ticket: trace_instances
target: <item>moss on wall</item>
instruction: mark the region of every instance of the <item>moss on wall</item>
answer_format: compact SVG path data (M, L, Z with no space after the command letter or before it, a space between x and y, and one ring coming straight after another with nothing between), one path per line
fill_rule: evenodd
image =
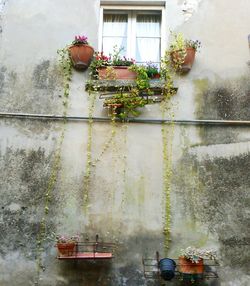
M44 197L44 191L48 180L51 155L46 155L45 150L41 148L31 150L7 148L6 153L0 156L0 171L2 175L0 183L1 197L2 197L0 210L1 222L0 226L1 238L1 244L0 251L2 254L6 254L12 251L18 250L34 258L35 245L36 236L39 226L39 218L43 209ZM48 229L54 228L52 220L48 225Z
M227 265L235 269L240 269L247 273L249 257L250 254L249 249L250 238L248 229L250 228L249 211L249 197L250 179L249 175L250 163L250 151L234 152L233 149L237 144L231 144L231 155L226 149L226 144L211 145L191 147L186 146L183 156L179 162L175 171L175 181L176 191L182 216L186 222L191 221L196 224L196 232L201 226L207 230L207 234L212 234L217 238L220 245L220 257L223 265ZM198 239L193 241L201 246ZM216 133L216 128L212 131Z
M238 78L223 80L217 80L217 83L211 85L206 79L200 80L195 80L194 82L196 89L197 116L199 119L240 120L249 120L250 112L250 100L249 102L250 89L249 74Z
M250 165L250 153L225 158L221 157L211 159L207 159L197 166L197 170L199 173L199 180L203 186L202 191L197 193L199 202L199 206L200 212L196 207L196 214L198 219L208 225L209 230L217 235L221 246L221 253L224 263L233 267L247 270L250 253L249 247L250 239L249 231L250 227L250 218L248 214L249 204L249 195L250 179L249 175Z
M221 264L229 267L230 271L241 271L244 282L248 272L247 267L249 260L249 245L250 239L248 230L250 226L248 213L249 203L249 194L250 182L248 172L250 168L249 140L249 128L245 127L219 126L212 126L207 125L196 128L200 137L199 143L191 146L188 140L184 141L183 155L176 166L175 175L175 184L177 200L187 232L191 231L187 222L194 223L193 238L184 233L183 238L202 246L198 232L202 230L207 234L207 242L205 237L204 243L209 244L209 237L214 236L218 241ZM250 112L249 96L250 92L249 75L238 78L219 80L215 83L210 83L207 79L195 80L194 84L196 89L196 115L198 119L237 120L249 120ZM225 273L221 275L222 280L227 281Z
M16 112L39 113L55 113L62 105L60 97L62 97L62 79L59 75L59 71L58 67L55 63L48 60L44 60L37 64L32 71L28 70L24 73L20 74L13 70L11 70L4 66L1 67L0 72L0 103L2 112Z
M250 89L249 74L238 78L223 80L219 80L215 83L211 83L206 79L194 80L195 90L196 112L196 116L198 119L227 120L249 120L250 116L250 100L249 102ZM202 144L217 144L238 142L239 129L229 126L222 126L212 127L207 125L200 128L199 131L200 136L203 142Z

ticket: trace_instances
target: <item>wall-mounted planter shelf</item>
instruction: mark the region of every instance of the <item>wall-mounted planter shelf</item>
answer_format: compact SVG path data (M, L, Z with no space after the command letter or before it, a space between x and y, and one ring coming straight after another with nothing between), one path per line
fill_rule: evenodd
M204 269L203 273L195 274L190 274L182 273L180 268L179 259L170 259L168 260L172 260L176 267L176 268L177 269L173 270L173 274L170 278L172 279L163 279L164 275L169 274L167 273L162 273L160 267L161 269L161 261L165 259L160 260L159 254L158 250L156 253L156 257L154 258L144 258L142 259L143 265L143 269L145 278L152 279L156 279L160 281L162 283L167 280L169 281L173 279L179 279L183 281L184 283L187 282L187 283L192 282L192 283L205 280L208 279L215 279L219 278L216 269L219 265L217 261L206 259L204 259ZM195 267L195 262L194 265ZM182 284L185 285L187 284Z
M100 260L107 259L111 259L115 256L113 256L113 251L116 245L115 243L109 243L99 242L98 239L98 234L95 241L91 242L87 241L88 242L76 242L74 246L74 248L68 250L68 251L64 249L63 253L59 248L58 251L57 258L60 260L80 260L78 259L93 260L97 259Z
M99 98L102 99L111 99L115 94L120 93L127 93L132 89L130 88L136 87L136 82L133 80L94 80L88 83L87 83L85 87L86 91L93 91L100 92L100 94ZM150 88L148 89L142 90L139 92L139 96L143 98L149 99L149 98L154 102L161 102L164 98L163 91L167 89L166 86L166 82L163 80L150 80ZM175 94L177 93L178 89L179 88L175 87L173 88L172 89L172 93ZM150 93L147 92L150 91Z
M92 90L93 91L118 91L122 89L123 91L127 91L132 87L136 87L136 83L135 80L93 80L90 82L88 82L85 86L86 91ZM157 89L161 90L165 88L166 84L167 83L163 80L150 80L150 89ZM178 88L174 86L174 91L176 91L177 93Z
M112 252L98 252L100 251L92 252L82 252L78 250L77 250L70 255L62 255L60 254L56 257L60 260L69 260L86 259L112 259L113 257L113 256ZM83 246L83 244L82 243L78 243L77 246L78 248L82 248Z

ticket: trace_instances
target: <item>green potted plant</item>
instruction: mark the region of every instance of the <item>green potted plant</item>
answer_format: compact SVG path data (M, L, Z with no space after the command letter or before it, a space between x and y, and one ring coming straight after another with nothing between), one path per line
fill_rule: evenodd
M128 67L134 64L134 60L126 58L125 56L120 56L120 54L123 49L123 48L118 49L117 46L114 46L113 51L113 53L108 56L104 55L103 52L99 52L95 53L95 55L90 67L91 71L91 74L92 78L101 79L113 80L116 79L135 79L136 77L136 73L128 69Z
M159 71L157 65L150 62L149 61L146 65L146 70L147 74L150 79L159 79L160 77L161 76Z
M86 36L75 36L75 38L71 45L68 49L71 61L74 68L79 70L83 70L87 69L91 62L94 52L94 48L89 45L88 40Z
M140 113L137 108L142 107L144 107L149 102L138 94L138 90L134 88L135 89L131 89L131 91L127 93L126 92L122 93L115 94L113 97L104 101L104 107L108 107L111 111L111 116L116 116L122 119L126 118L130 115L134 116L138 116Z
M197 40L190 40L184 39L184 38L183 34L179 33L177 34L173 34L175 40L171 43L169 48L166 53L169 58L170 63L174 69L174 70L178 72L185 73L191 70L195 58L195 54L197 50L201 47L201 42Z
M79 236L65 237L67 236L60 235L56 237L57 242L56 244L58 251L59 255L68 256L72 256L73 254L76 250L76 246L79 240Z
M102 52L96 52L90 66L90 76L91 78L86 86L86 90L92 91L103 90L112 91L112 95L101 97L105 99L103 106L108 108L112 116L124 119L131 115L134 116L138 116L140 112L139 108L152 103L156 102L155 97L159 95L161 96L161 100L166 100L176 93L176 88L174 87L172 75L173 71L169 67L169 62L164 56L161 60L160 73L156 64L148 63L145 65L139 65L134 63L134 60L123 57L120 56L121 49L114 48L113 55L107 56ZM97 79L102 80L129 79L133 79L134 82L124 84L110 82L106 87L104 83L98 83ZM159 78L159 75L162 80L157 87L151 86L150 83L150 79L155 78ZM124 70L127 73L124 75Z
M134 72L135 72L136 76L136 84L138 89L140 90L144 90L149 88L150 87L149 80L150 79L148 73L147 67L143 65L140 65L134 64L130 66L129 69L130 70Z
M210 249L201 249L189 246L185 249L181 249L181 254L179 258L179 270L181 273L188 274L201 274L204 272L204 268L203 259L209 259L216 260L216 253L214 250Z

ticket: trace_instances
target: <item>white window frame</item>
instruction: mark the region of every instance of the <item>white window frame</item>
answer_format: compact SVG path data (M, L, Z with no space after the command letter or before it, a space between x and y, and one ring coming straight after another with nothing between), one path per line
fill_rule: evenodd
M166 11L165 6L141 6L121 5L101 5L100 10L100 18L99 16L100 21L99 23L98 50L100 51L102 50L103 28L103 18L104 10L124 11L131 11L133 22L132 20L132 25L134 25L133 21L136 21L135 14L135 12L142 11L159 11L161 14L161 47L160 56L163 57L165 52L166 46L166 38L167 34L166 27ZM130 58L134 58L135 54L135 50L134 52L135 47L128 42L128 47L132 47L134 48L128 50L127 53L127 57ZM132 37L128 37L128 41L131 41L132 38L135 38L135 35L132 35ZM135 33L135 29L131 29L131 26L127 28L132 30L132 33Z

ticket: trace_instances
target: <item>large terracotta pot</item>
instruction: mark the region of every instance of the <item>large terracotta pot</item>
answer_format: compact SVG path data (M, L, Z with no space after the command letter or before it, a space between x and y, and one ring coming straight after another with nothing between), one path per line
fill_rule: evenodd
M130 71L128 66L114 66L110 67L102 67L98 68L98 75L99 79L130 79L132 80L136 79L137 74L133 71ZM109 71L111 67L111 71L109 73Z
M204 268L203 259L201 259L197 262L199 263L192 262L190 259L186 259L186 258L182 256L180 257L179 258L179 272L186 274L202 274L204 272Z
M185 73L191 70L195 57L195 53L196 53L195 49L191 48L186 48L186 54L184 58L184 62L182 63L180 69L179 67L179 71ZM174 63L180 61L181 56L180 55L177 50L176 52L171 53L172 62Z
M57 243L57 248L59 252L60 255L67 256L72 256L75 250L76 244L77 243Z
M85 44L76 44L78 45L73 45L69 47L70 58L72 63L74 67L75 68L79 70L83 70L87 69L90 64L94 53L94 49L90 46Z

